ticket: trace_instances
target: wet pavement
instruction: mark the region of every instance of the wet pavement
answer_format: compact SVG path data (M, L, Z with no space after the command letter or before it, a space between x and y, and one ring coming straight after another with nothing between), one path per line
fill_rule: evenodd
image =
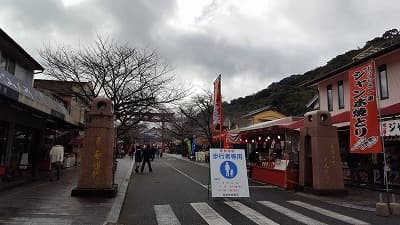
M68 168L64 170L60 181L55 181L51 182L45 177L39 180L14 187L5 190L0 187L0 224L9 225L70 225L82 225L86 224L95 225L113 224L117 223L125 197L131 175L133 163L128 156L119 160L115 179L115 183L119 184L118 195L114 198L91 198L71 197L71 190L76 187L79 171L79 167ZM344 206L350 208L360 209L374 213L375 211L375 205L379 200L379 192L362 188L347 186L349 194L345 196L331 197L318 196L290 190L287 192L295 192L295 194L333 204ZM170 156L185 160L189 159L170 154ZM209 166L206 163L194 163L205 167ZM382 200L387 200L384 195ZM395 199L400 199L398 195Z
M93 198L71 197L71 190L76 187L79 171L79 167L64 169L60 180L51 182L45 177L39 180L4 190L0 192L0 224L9 225L43 225L47 224L56 225L75 225L92 224L90 225L104 224L109 220L115 220L116 215L119 215L119 209L118 205L122 205L121 194L123 199L125 193L123 189L126 188L127 182L126 178L130 176L133 161L126 157L122 159L118 159L118 164L115 179L115 183L119 184L118 197L112 198L91 197Z

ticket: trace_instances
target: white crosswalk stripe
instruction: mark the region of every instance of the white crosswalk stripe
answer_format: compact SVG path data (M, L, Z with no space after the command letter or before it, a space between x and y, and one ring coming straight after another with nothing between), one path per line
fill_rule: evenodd
M278 204L270 201L256 201L261 205L265 206L298 222L309 225L327 225L327 224L316 219L310 217ZM225 201L224 203L232 208L256 224L263 225L280 225L271 219L238 201ZM354 218L332 211L303 202L299 201L286 201L292 204L331 218L342 221L349 224L366 225L370 225L367 222ZM202 217L207 224L214 225L230 225L232 224L228 221L208 204L205 202L197 202L195 203L190 203L191 207ZM181 224L170 205L166 204L167 205L154 205L154 209L158 225L179 225Z
M279 224L266 217L254 210L239 202L235 201L226 201L225 203L255 223L261 225L279 225Z
M288 201L288 202L293 204L321 214L338 220L351 224L363 225L367 225L370 224L366 222L361 220L357 219L338 213L328 210L324 209L320 207L314 206L310 204L299 201Z
M213 225L229 225L231 224L227 221L221 216L212 208L206 203L202 202L198 203L190 203L190 204L197 212L208 224Z
M170 206L171 205L154 205L154 210L155 212L158 225L180 225L180 223L175 214Z
M259 201L257 202L272 209L289 217L295 220L308 225L326 225L326 223L321 222L317 220L311 218L299 213L287 208L272 202L268 201Z

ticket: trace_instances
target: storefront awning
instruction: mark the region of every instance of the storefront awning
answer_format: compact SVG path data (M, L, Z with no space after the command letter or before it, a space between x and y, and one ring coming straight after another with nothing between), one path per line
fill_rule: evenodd
M253 130L262 129L275 126L284 126L288 124L290 124L295 121L301 120L303 118L297 117L285 117L283 118L274 120L260 123L252 125L247 127L241 128L239 129L240 131L241 132Z
M30 84L24 82L18 79L13 75L6 71L0 68L0 95L4 95L3 96L30 107L67 122L74 125L79 125L74 122L69 115L67 110L63 104L33 88Z
M400 103L398 103L382 108L381 109L381 115L385 116L397 114L400 114Z

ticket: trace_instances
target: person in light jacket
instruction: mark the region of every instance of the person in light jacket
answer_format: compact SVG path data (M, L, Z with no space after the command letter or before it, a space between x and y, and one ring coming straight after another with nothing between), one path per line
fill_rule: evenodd
M53 171L56 170L57 181L58 180L60 179L60 172L63 164L64 156L64 147L61 145L54 145L51 149L49 154L50 156L50 177L50 181L53 181L54 176L53 175Z

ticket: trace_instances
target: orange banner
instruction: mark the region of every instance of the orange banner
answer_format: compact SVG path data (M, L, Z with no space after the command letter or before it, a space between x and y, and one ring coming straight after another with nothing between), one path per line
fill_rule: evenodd
M212 125L213 129L212 129L214 133L221 133L222 129L223 121L222 108L221 89L221 75L219 75L217 79L214 82L214 100L213 117L213 121Z
M381 153L382 151L380 136L378 116L375 74L374 66L373 62L369 62L349 71L348 77L349 81L350 111L350 153Z

